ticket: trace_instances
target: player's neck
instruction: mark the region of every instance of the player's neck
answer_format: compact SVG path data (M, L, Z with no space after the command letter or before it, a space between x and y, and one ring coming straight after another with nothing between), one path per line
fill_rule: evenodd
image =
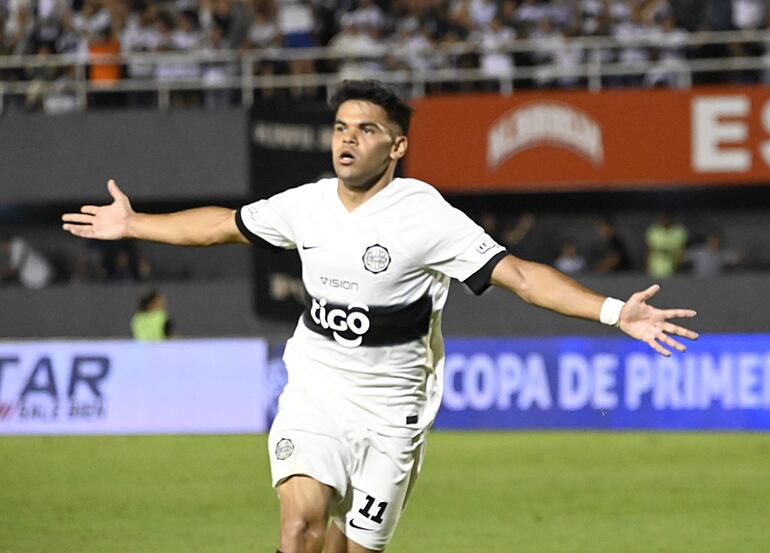
M383 175L372 184L368 186L351 186L346 184L343 180L338 178L338 184L337 189L338 195L344 207L350 212L354 210L363 204L391 183L394 177L394 171L387 171Z

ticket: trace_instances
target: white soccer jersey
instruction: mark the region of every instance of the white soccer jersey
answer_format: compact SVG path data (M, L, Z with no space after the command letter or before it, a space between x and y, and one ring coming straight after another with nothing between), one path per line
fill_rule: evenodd
M414 436L432 423L441 402L444 354L439 320L448 294L450 276L464 282L477 294L487 288L490 272L506 251L467 216L447 203L433 187L419 180L398 178L353 211L348 211L337 194L337 178L329 178L282 192L268 199L245 205L237 212L236 221L241 232L251 240L287 249L297 248L302 262L302 277L306 292L306 308L284 354L289 377L286 389L304 390L334 409L383 434L395 436ZM287 400L293 394L283 394L281 408Z

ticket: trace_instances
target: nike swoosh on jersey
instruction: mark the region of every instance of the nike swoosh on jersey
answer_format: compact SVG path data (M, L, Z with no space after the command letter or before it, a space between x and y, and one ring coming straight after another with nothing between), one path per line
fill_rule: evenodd
M307 246L309 245L302 244L301 246L302 250L306 250L315 249L320 247L320 245L315 245Z
M349 522L350 526L353 528L366 531L373 531L375 530L371 528L367 528L356 525L353 519L352 518Z

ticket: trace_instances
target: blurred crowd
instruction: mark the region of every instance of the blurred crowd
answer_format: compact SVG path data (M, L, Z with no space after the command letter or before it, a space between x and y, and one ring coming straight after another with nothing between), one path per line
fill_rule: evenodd
M512 253L520 257L553 265L563 272L574 276L622 273L647 274L655 278L664 278L683 273L706 278L715 277L734 270L754 270L767 268L747 264L744 248L725 243L722 230L713 224L687 226L670 213L663 213L637 236L622 227L620 233L611 217L596 217L590 225L575 222L555 228L541 216L525 213L508 217L490 212L470 213L492 236ZM198 267L179 272L159 258L152 264L135 241L97 242L85 241L75 257L57 255L57 250L45 250L46 246L21 235L0 235L0 286L21 286L32 289L41 289L55 283L83 284L94 283L135 283L195 279L197 270L205 274L207 270Z
M684 273L706 278L715 277L735 269L746 268L743 250L724 244L722 230L712 224L702 225L691 231L671 213L664 212L646 228L641 236L629 236L628 229L621 235L611 217L597 217L587 232L577 232L577 227L555 229L540 222L538 215L527 213L511 218L501 218L488 211L479 217L480 224L513 254L523 258L550 264L569 275L628 273L645 273L654 278L665 278Z
M87 242L74 259L45 249L45 244L36 243L23 235L16 234L2 234L0 238L0 286L19 285L31 289L42 289L56 282L87 283L95 282L124 283L140 282L153 279L152 265L140 253L135 242L129 241L101 242Z
M565 39L580 36L615 37L620 47L601 51L603 62L654 62L654 68L643 75L607 79L606 86L642 85L653 86L682 86L681 60L690 57L765 56L765 44L752 43L685 47L686 33L703 30L756 29L767 28L767 0L35 0L0 0L0 54L33 54L43 61L53 54L104 54L159 52L214 52L224 50L325 47L338 59L283 59L267 56L257 59L250 69L254 75L339 73L341 78L358 75L362 71L403 70L415 73L438 68L477 69L492 79L505 75L514 67L535 68L534 76L518 86L541 87L581 85L579 77L569 74L569 68L587 61L588 52ZM155 64L137 61L129 64L95 63L89 67L89 79L106 87L124 77L176 82L191 78L210 84L221 83L244 70L241 63L215 60L197 62L170 60ZM37 64L28 67L0 68L0 80L60 81L65 84L75 78L74 68L58 68ZM236 100L236 92L212 90L210 94L176 94L175 102L216 105ZM530 38L535 46L532 51L510 53L511 41ZM467 42L477 48L473 54L458 53L448 47ZM25 100L31 108L45 100L33 88ZM288 94L317 96L318 89L295 87ZM726 77L754 80L762 78L758 71ZM61 94L52 109L68 109L66 94ZM469 85L440 84L440 88L484 86L478 83ZM628 42L649 38L649 48ZM727 78L712 74L707 79ZM141 95L130 97L141 103Z

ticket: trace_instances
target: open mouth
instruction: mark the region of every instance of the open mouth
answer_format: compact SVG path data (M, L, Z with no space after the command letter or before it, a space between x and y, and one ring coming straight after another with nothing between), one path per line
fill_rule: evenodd
M339 163L343 165L348 165L352 164L355 160L355 156L349 151L342 151L338 156Z

